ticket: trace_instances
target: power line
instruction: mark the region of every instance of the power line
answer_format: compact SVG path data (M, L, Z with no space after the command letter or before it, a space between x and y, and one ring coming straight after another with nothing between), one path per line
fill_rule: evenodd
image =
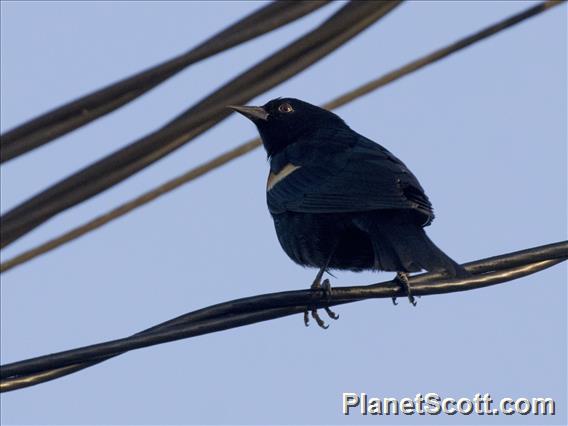
M189 51L148 69L77 99L25 123L3 134L0 139L0 162L5 162L49 142L118 108L140 96L187 67L197 62L287 24L327 4L327 0L321 1L281 1L273 2L240 20Z
M400 0L390 0L379 2L350 1L318 27L257 64L218 89L159 129L92 164L44 190L4 214L0 219L0 245L4 247L57 214L80 203L120 182L184 145L228 116L230 112L224 107L228 104L239 104L247 101L302 71L364 30L399 5Z
M406 296L399 282L395 280L364 286L334 287L330 296L320 290L303 290L274 293L239 299L215 305L186 314L156 326L130 337L48 355L0 366L0 391L5 392L37 384L78 371L130 350L197 336L300 313L311 307L322 308L374 298L389 298ZM410 277L410 284L414 295L432 295L471 290L510 281L532 274L560 263L568 259L568 240L467 263L463 265L473 276L461 279L448 278L439 273L426 273Z

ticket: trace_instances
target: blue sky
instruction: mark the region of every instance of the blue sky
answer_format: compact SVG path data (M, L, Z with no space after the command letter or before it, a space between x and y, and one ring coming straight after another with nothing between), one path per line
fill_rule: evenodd
M2 424L446 424L566 424L566 336L567 276L565 263L530 277L487 289L421 298L416 309L403 301L396 307L388 300L373 300L336 308L341 317L327 331L303 325L301 315L132 352L63 379L2 395ZM566 8L564 4L337 110L352 128L384 145L404 161L418 177L434 205L437 217L427 233L455 260L462 262L567 239ZM280 249L265 205L266 157L260 149L64 247L1 276L2 363L122 337L194 309L245 296L308 287L317 271L294 265ZM187 50L263 3L231 2L1 2L1 130L6 130L55 106ZM250 65L314 27L341 5L333 4L288 26L189 68L129 106L1 167L2 212L63 177L156 128ZM321 104L356 86L469 33L530 6L529 2L408 2L316 65L251 102L261 104L276 96L291 96ZM235 114L183 148L112 189L55 218L1 252L3 260L92 217L256 135L254 126ZM365 392L372 396L403 397L430 392L457 398L488 392L495 398L549 396L557 400L559 414L554 417L407 416L383 418L341 415L341 392ZM367 284L392 278L392 273L337 273L332 285Z

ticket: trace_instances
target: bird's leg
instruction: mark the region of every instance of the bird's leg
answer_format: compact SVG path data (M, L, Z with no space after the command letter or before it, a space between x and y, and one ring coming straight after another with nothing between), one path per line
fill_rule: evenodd
M414 306L416 306L417 302L415 300L414 296L412 295L409 283L408 274L404 272L397 272L396 278L401 284L406 293L410 303ZM397 298L393 297L393 303L396 304L396 299Z
M318 272L313 282L310 287L311 290L316 290L321 288L321 280L325 271L327 264L323 266ZM320 318L317 312L317 309L311 309L312 316L319 326L323 328L327 328L324 321ZM309 326L309 312L307 308L304 312L304 323L306 327Z
M325 279L322 284L322 287L324 291L324 293L327 297L328 301L331 301L332 290L331 285L329 279ZM323 308L331 319L337 320L340 316L334 312L328 307L327 306Z
M315 290L322 289L324 293L328 300L331 300L331 296L332 292L330 281L327 279L325 279L322 284L321 280L331 260L335 250L335 246L326 263L318 272L310 288L311 290ZM321 328L327 329L328 327L319 315L316 308L312 308L310 311L312 317ZM324 307L325 310L329 317L335 320L340 317L335 313L328 307ZM308 308L304 312L304 322L306 326L309 326Z
M314 290L322 289L328 300L331 300L331 296L332 292L330 281L326 278L321 284L321 278L325 269L326 268L322 268L316 277L310 288ZM312 317L321 328L327 329L328 327L319 315L316 308L311 308L310 311ZM324 307L324 309L330 318L335 320L340 317L328 307ZM304 322L307 327L309 324L308 310L304 311Z
M329 260L324 267L320 268L310 288L313 289L318 289L322 287L321 282L321 280L329 262Z

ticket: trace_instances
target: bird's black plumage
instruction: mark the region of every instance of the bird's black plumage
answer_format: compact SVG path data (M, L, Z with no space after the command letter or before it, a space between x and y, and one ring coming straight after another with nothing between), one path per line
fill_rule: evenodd
M451 276L466 276L467 272L443 252L428 238L423 228L431 223L434 217L432 206L418 180L403 163L385 148L350 129L340 117L329 111L293 98L278 98L260 107L232 107L253 121L257 127L270 160L270 171L267 187L267 203L274 222L280 244L289 257L298 264L323 269L338 269L358 271L368 269L402 272L414 272L423 270L444 272Z

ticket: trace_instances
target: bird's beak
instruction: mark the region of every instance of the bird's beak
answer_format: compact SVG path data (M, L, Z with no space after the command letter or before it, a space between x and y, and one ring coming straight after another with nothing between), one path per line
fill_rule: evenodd
M265 121L267 120L269 114L262 107L254 106L241 106L229 105L228 108L232 109L237 112L254 121L259 119Z

